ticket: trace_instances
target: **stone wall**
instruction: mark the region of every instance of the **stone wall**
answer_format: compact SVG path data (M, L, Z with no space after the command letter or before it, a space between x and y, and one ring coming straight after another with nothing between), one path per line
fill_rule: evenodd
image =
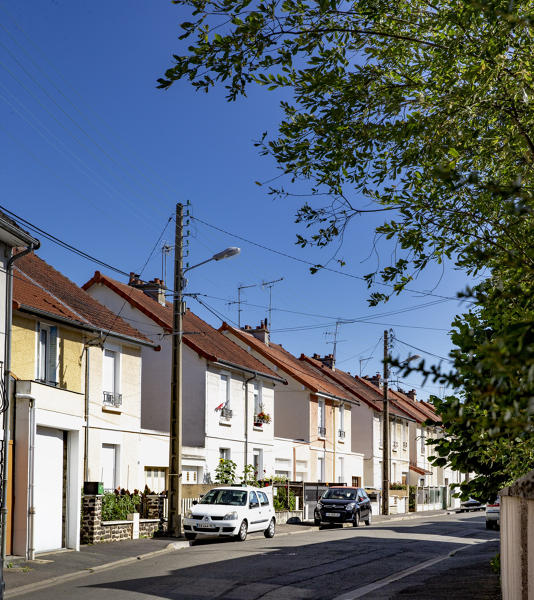
M102 521L102 495L84 495L82 499L82 509L81 544L88 544L135 539L141 537L153 537L155 533L163 527L163 520L159 517L163 509L163 497L157 496L149 496L143 499L142 509L149 518L140 519L139 512L128 516L128 521Z

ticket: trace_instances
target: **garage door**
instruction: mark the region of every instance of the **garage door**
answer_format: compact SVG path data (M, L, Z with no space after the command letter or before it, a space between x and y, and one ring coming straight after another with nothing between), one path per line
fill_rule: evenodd
M35 490L34 495L35 515L34 519L35 535L35 552L57 549L63 547L63 498L64 476L63 462L64 444L63 431L41 427L37 427L34 476Z

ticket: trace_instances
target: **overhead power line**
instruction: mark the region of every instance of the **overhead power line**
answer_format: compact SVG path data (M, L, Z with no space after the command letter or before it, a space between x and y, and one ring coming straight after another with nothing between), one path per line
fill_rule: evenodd
M217 226L211 224L191 214L190 218L206 226L237 239L260 248L267 251L304 264L347 277L363 281L367 283L367 281L364 277L329 267L320 265L304 259L294 256L282 251L274 249L262 244L255 242L237 234L227 231ZM440 298L446 300L459 300L458 298L445 296L429 292L425 292L409 288L403 288L407 291L418 294ZM394 284L390 284L382 282L376 282L376 284L388 287L394 287Z

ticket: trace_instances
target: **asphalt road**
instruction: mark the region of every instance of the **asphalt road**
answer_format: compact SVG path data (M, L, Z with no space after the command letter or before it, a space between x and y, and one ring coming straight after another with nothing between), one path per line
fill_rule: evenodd
M23 600L83 600L87 599L138 600L158 599L181 600L292 600L303 599L332 600L375 599L450 598L497 599L496 579L489 574L488 561L498 550L498 533L485 530L483 513L469 513L378 524L359 528L338 527L269 539L254 537L243 543L217 540L197 542L190 548L97 573L17 597Z

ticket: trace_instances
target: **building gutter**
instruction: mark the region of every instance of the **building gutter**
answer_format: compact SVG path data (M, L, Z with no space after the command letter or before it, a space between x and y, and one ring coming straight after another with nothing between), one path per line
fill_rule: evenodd
M59 316L49 312L19 303L17 303L17 309L23 312L45 317L45 318L66 324L74 328L81 329L99 335L110 336L143 346L152 347L155 351L160 350L160 345L124 334L95 327L91 325L85 325L82 323L77 323L68 318Z
M16 254L12 254L6 263L5 330L4 370L3 427L3 452L2 497L2 503L0 520L1 536L0 563L0 598L4 597L5 584L3 571L6 554L7 496L9 465L10 412L9 407L11 396L11 354L12 320L13 281L12 272L14 262L41 246L39 240L34 240L23 250Z
M350 399L316 391L317 392L313 392L317 397L324 398L324 399L340 401L345 403L352 404L358 406L360 406L360 400Z

